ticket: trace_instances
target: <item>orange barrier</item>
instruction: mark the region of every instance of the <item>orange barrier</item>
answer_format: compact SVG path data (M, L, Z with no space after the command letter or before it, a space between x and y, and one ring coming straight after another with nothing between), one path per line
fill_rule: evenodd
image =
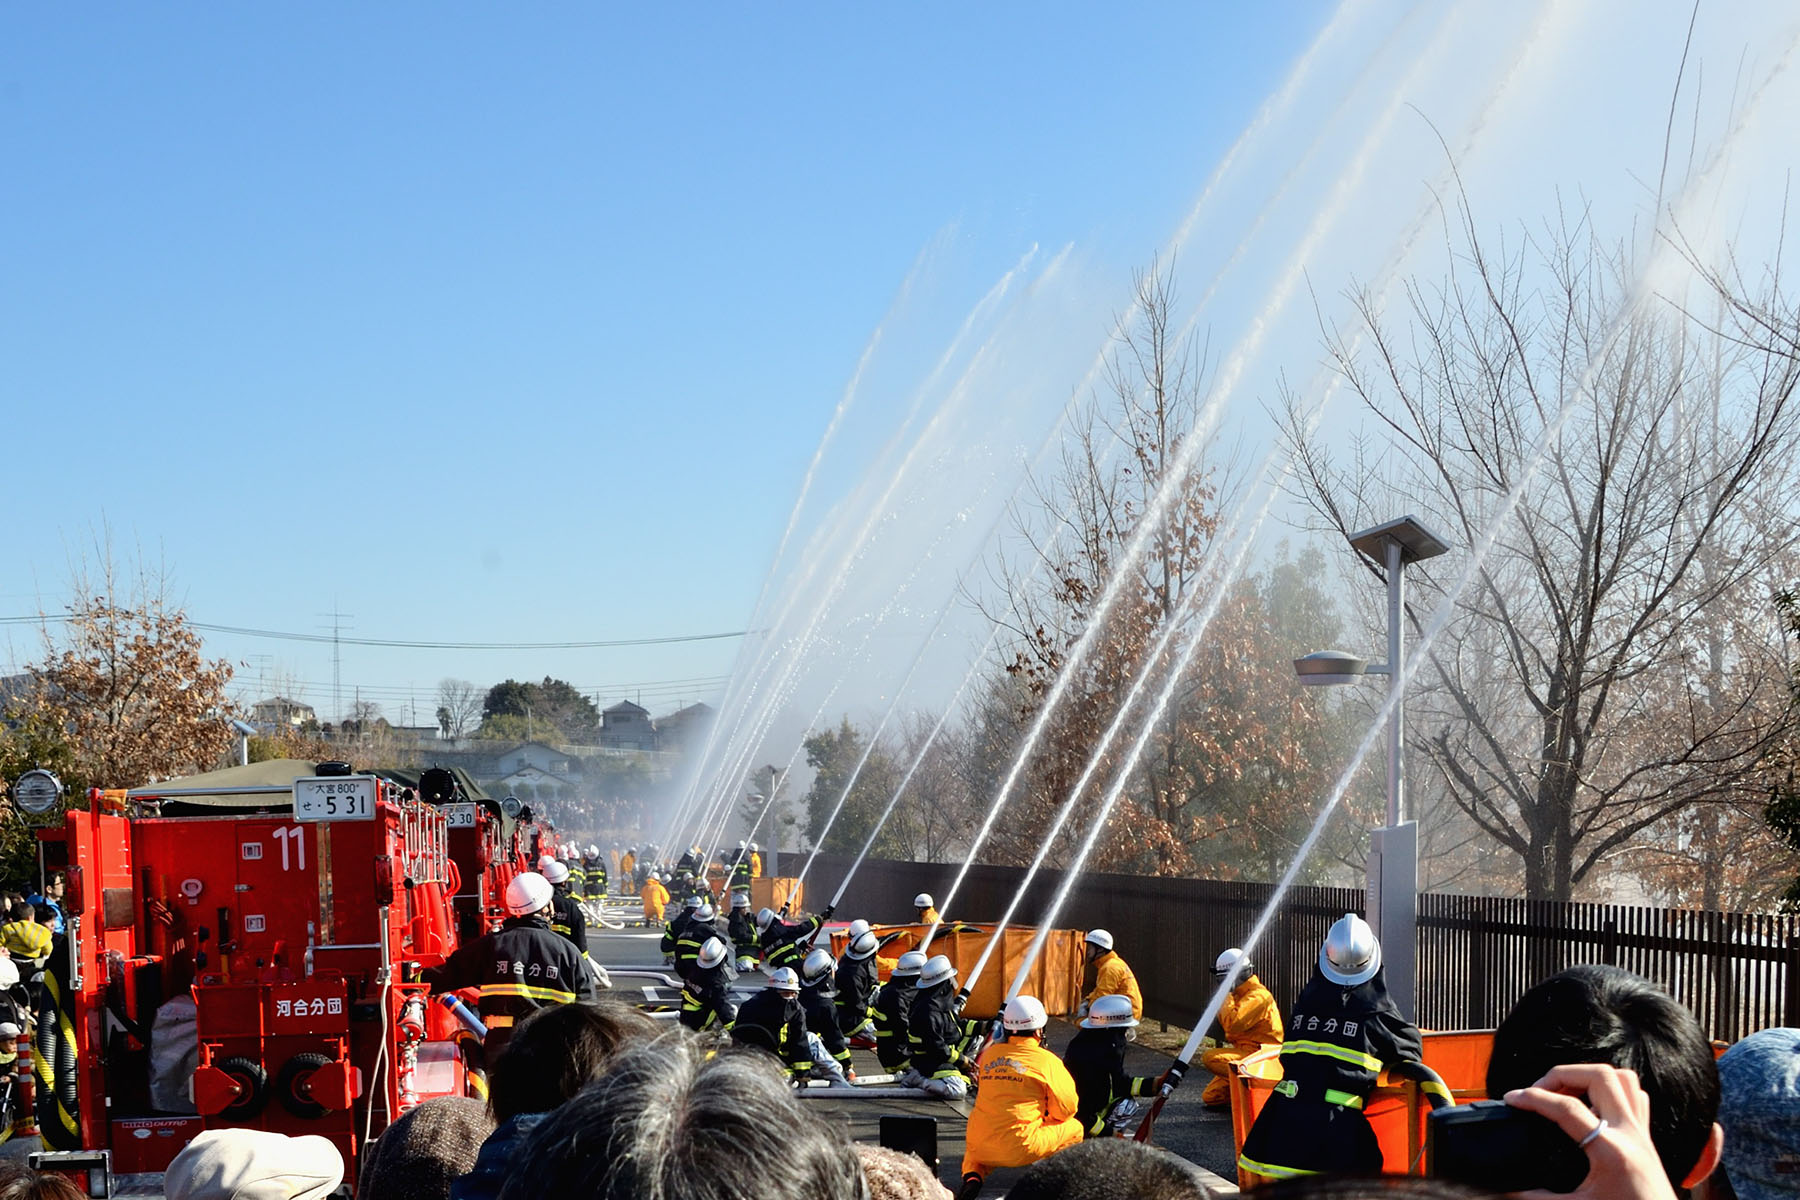
M791 901L790 913L801 911L804 898L804 884L792 877L758 877L751 880L750 896L753 910L768 907L778 912Z
M1052 930L1021 991L1039 998L1052 1016L1073 1014L1082 999L1083 931ZM971 992L963 1014L974 1019L998 1016L1008 989L1037 930L1029 927L1008 927ZM993 926L953 923L942 926L930 946L930 953L948 956L963 982L991 940ZM897 957L922 942L929 925L874 926L879 937L895 936L878 951L878 977L886 980ZM847 945L847 927L837 926L829 930L833 956L841 956Z
M1431 1108L1415 1081L1395 1079L1384 1071L1364 1110L1383 1152L1383 1172L1398 1174L1423 1174L1426 1117ZM1493 1030L1423 1033L1424 1061L1446 1081L1458 1103L1485 1098L1485 1078L1492 1045ZM1282 1077L1278 1047L1271 1047L1235 1063L1230 1085L1234 1146L1238 1152L1267 1099ZM1238 1169L1239 1187L1248 1189L1264 1181L1261 1177Z

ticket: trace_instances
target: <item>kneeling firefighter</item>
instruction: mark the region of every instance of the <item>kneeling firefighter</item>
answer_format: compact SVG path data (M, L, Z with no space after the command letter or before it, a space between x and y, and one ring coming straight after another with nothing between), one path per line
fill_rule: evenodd
M1201 1065L1215 1076L1207 1084L1202 1097L1204 1103L1211 1106L1229 1105L1229 1081L1233 1064L1268 1047L1282 1044L1284 1037L1283 1023L1273 996L1256 975L1254 965L1241 949L1233 947L1221 953L1215 963L1214 976L1221 982L1237 971L1237 980L1224 1003L1218 1018L1224 1045L1204 1049L1200 1058Z
M1280 1057L1284 1078L1269 1098L1245 1140L1238 1162L1242 1170L1273 1180L1327 1172L1376 1172L1383 1167L1382 1150L1362 1109L1384 1067L1424 1083L1425 1091L1445 1095L1441 1080L1422 1064L1422 1041L1418 1029L1401 1015L1387 990L1379 943L1366 921L1348 913L1332 926L1319 952L1315 972L1298 999Z
M1086 1137L1104 1136L1110 1119L1115 1126L1135 1115L1135 1106L1120 1102L1150 1093L1160 1078L1131 1076L1125 1071L1125 1052L1129 1030L1138 1025L1129 996L1109 995L1096 998L1062 1058L1075 1082L1079 1098L1077 1113Z
M834 1082L843 1082L855 1079L851 1064L851 1052L844 1034L838 1024L835 1005L836 994L833 982L834 962L828 949L818 948L808 954L800 971L801 985L800 998L805 1017L811 1056L815 1066L815 1072Z
M963 1183L958 1200L971 1200L980 1190L985 1177L993 1168L1026 1166L1083 1140L1083 1125L1076 1115L1079 1102L1076 1085L1064 1063L1042 1044L1048 1013L1037 998L1020 995L1007 1002L1002 1015L1004 1038L983 1050L978 1065L979 1087L966 1132L966 1151L962 1161Z
M954 1099L968 1095L970 1080L964 1073L968 1051L976 1036L975 1024L959 1019L956 970L946 955L936 955L926 963L920 973L908 1023L909 1052L915 1085L937 1096Z
M696 968L684 981L679 1021L685 1027L698 1032L716 1025L729 1029L738 1013L730 998L726 945L721 939L712 936L702 945L697 956Z
M735 1043L759 1048L773 1054L783 1063L791 1079L797 1083L809 1075L813 1067L804 1013L800 1003L798 974L789 967L774 971L767 986L739 1006L736 1018L729 1030Z
M917 1085L909 1066L910 1057L909 1024L911 1009L918 994L917 979L926 962L926 955L915 950L901 954L888 981L879 988L872 1007L877 1057L883 1069Z
M440 966L425 968L420 976L434 994L472 986L478 989L478 1012L488 1031L484 1040L485 1062L490 1069L509 1042L515 1022L540 1008L594 998L593 990L580 956L571 943L550 929L554 895L553 887L541 874L526 872L513 877L503 893L509 915L500 929L460 947Z

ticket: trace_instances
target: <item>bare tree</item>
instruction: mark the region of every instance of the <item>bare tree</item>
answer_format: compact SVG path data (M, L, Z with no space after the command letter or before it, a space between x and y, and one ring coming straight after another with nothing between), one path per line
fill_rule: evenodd
M467 680L452 678L441 679L438 689L438 712L440 727L448 738L459 741L480 725L487 690Z
M1796 545L1790 495L1799 440L1794 315L1772 288L1753 305L1712 279L1724 318L1714 326L1667 304L1633 305L1636 264L1577 229L1555 229L1495 258L1476 236L1466 205L1461 211L1459 264L1440 288L1413 281L1404 325L1360 296L1357 330L1327 337L1338 367L1374 431L1341 466L1290 406L1288 428L1307 500L1324 526L1343 534L1411 510L1470 553L1517 492L1520 501L1476 571L1415 685L1410 741L1469 820L1520 859L1525 895L1565 899L1644 835L1699 806L1739 804L1766 788L1765 758L1787 729L1776 622L1759 618ZM1449 556L1411 574L1422 602L1411 614L1416 627L1468 560Z

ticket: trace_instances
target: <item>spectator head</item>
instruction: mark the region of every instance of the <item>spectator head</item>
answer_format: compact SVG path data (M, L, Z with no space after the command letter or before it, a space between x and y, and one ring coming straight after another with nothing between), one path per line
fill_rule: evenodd
M481 1101L455 1096L427 1100L397 1119L374 1143L364 1157L358 1191L361 1200L449 1200L452 1179L472 1171L481 1145L495 1125Z
M47 903L41 903L34 906L33 914L35 921L39 924L48 926L53 924L55 919L55 910Z
M66 872L56 871L51 874L46 882L44 894L47 898L53 901L60 901L66 890L67 877Z
M548 1112L562 1104L607 1070L615 1056L630 1043L649 1040L657 1034L654 1022L639 1012L610 1000L552 1006L538 1010L521 1022L495 1064L489 1082L489 1103L495 1122L504 1122L522 1114Z
M1710 1045L1692 1014L1651 982L1620 968L1586 965L1564 971L1527 990L1496 1031L1486 1082L1488 1096L1498 1098L1508 1091L1533 1085L1555 1065L1599 1062L1635 1072L1651 1102L1651 1135L1669 1181L1676 1187L1694 1187L1718 1162L1721 1134L1715 1122L1720 1102L1719 1074Z
M870 1200L952 1200L952 1193L937 1178L923 1160L915 1155L879 1146L859 1144L854 1148L860 1161Z
M10 904L7 914L10 920L17 922L28 922L37 920L37 907L18 897Z
M677 1032L623 1050L608 1072L535 1126L520 1149L521 1160L534 1164L531 1172L509 1178L499 1200L533 1200L551 1194L562 1200L835 1200L866 1195L861 1163L847 1135L812 1113L796 1098L774 1061L761 1053L728 1051L711 1057L695 1039Z
M1204 1176L1192 1164L1167 1151L1134 1140L1099 1138L1085 1141L1036 1162L1026 1169L1007 1193L1012 1200L1123 1200L1141 1197L1147 1200L1202 1200L1209 1196Z
M85 1189L77 1185L67 1176L51 1172L40 1172L22 1168L0 1180L0 1200L86 1200L87 1194Z
M1800 1192L1800 1029L1780 1028L1757 1032L1733 1045L1718 1061L1722 1093L1719 1117L1726 1135L1721 1171L1739 1200L1769 1200Z
M171 1161L163 1181L166 1200L321 1200L340 1185L345 1169L341 1154L329 1140L317 1135L290 1136L245 1128L227 1128L202 1131Z

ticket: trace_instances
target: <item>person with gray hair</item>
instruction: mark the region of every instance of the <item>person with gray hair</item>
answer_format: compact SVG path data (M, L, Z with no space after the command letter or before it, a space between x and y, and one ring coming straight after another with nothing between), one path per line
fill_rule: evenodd
M507 1181L499 1200L534 1200L547 1195L563 1200L862 1200L868 1194L861 1163L848 1136L814 1115L794 1096L775 1061L759 1053L730 1050L713 1055L683 1031L625 1050L606 1073L544 1119L527 1137L518 1160L532 1165Z

